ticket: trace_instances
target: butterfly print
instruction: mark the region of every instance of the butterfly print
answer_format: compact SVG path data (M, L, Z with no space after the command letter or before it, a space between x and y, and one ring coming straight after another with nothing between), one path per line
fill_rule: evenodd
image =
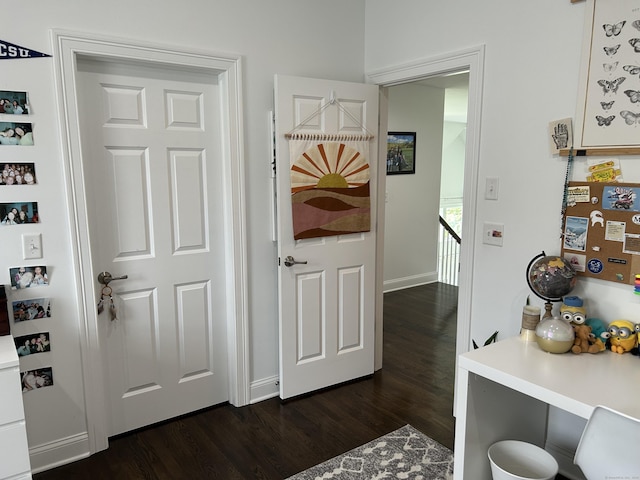
M611 72L615 71L619 63L620 62L615 62L613 63L605 63L603 64L603 68L605 72Z
M628 125L640 124L640 113L636 113L625 110L620 112L620 115L625 119L625 123Z
M597 82L602 88L604 94L610 93L617 93L618 87L625 81L626 77L620 77L612 81L609 81L604 79Z
M640 74L640 66L630 65L625 65L622 69L628 72L632 75L635 75Z
M631 103L636 103L640 102L640 91L634 90L625 90L624 92L630 99Z
M607 37L616 36L620 34L623 27L626 23L626 21L622 21L616 24L604 24L602 25L604 30Z
M606 46L604 47L603 48L607 56L612 56L616 54L621 45L619 44L617 44L617 45L609 47Z
M603 117L599 115L595 117L598 123L598 126L610 126L616 115L612 115L607 117Z
M606 111L610 110L615 102L616 101L611 101L609 102L600 102L602 109Z
M633 38L629 40L629 42L634 48L634 52L639 53L640 53L640 38Z
M640 30L640 20L636 20L632 22L632 26L639 30Z

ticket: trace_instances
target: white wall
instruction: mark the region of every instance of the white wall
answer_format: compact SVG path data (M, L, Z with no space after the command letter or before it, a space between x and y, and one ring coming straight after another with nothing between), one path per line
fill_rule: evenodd
M438 208L439 204L444 100L444 89L415 84L389 87L388 131L416 131L416 174L386 175L386 188L384 252L384 287L386 291L437 281Z
M541 0L534 2L506 0L473 1L366 0L365 72L375 71L480 45L486 45L480 148L479 183L477 198L477 243L473 246L475 259L473 270L471 313L472 317L471 338L484 339L497 329L501 338L516 335L520 329L522 306L530 292L525 279L525 270L529 260L543 250L550 254L560 253L561 205L567 159L550 155L546 133L549 121L575 116L586 2L572 3L568 0ZM639 296L633 295L633 287L583 278L573 293L584 297L589 315L611 320L618 318L638 319ZM503 248L480 244L483 222L502 222L505 227ZM620 157L625 181L640 182L640 165L637 158ZM499 177L499 200L484 200L484 178ZM584 158L576 161L573 178L584 179ZM392 22L397 26L391 11L400 14L402 28L388 28ZM550 435L563 435L551 424ZM542 301L532 296L534 303L542 305Z
M472 338L486 338L497 328L502 338L517 334L520 327L522 306L530 293L524 273L529 260L543 250L550 254L560 253L560 212L567 159L550 154L546 134L549 121L575 116L585 4L553 0L530 2L492 0L485 2L436 0L426 3L415 0L366 0L366 37L365 71L373 71L482 44L486 45L484 87L481 128L477 223L480 230L484 221L505 223L504 247L496 247L476 243L472 299ZM640 298L632 294L632 287L582 278L573 293L584 297L591 315L609 319L616 317L636 318ZM625 181L640 181L640 166L635 157L620 157ZM484 179L488 176L500 177L498 201L484 200ZM403 29L387 29L390 9L410 13L402 16ZM585 179L585 157L577 159L573 172L574 179ZM533 299L541 305L543 300Z
M58 28L167 45L171 47L241 55L243 59L244 138L248 229L250 353L252 383L278 376L276 249L271 239L269 142L267 112L273 108L273 77L276 73L362 82L363 77L364 1L325 0L320 7L314 0L233 0L137 1L113 0L105 4L83 0L32 0L20 14L20 21L4 22L0 39L43 52L52 53L48 30ZM50 270L51 286L37 290L37 295L53 297L54 317L36 324L19 324L13 328L16 335L49 330L52 342L52 353L36 355L22 367L53 366L54 386L24 395L29 441L35 468L60 460L65 454L54 450L79 440L86 432L85 411L79 352L79 325L70 247L69 214L66 203L52 59L0 60L0 90L28 90L33 110L35 147L0 147L0 164L11 162L35 162L40 184L32 187L0 187L0 202L37 201L41 207L41 223L36 225L0 227L0 283L9 283L8 268L37 262L22 261L21 233L42 233L44 262ZM31 292L19 292L21 298L34 298Z
M571 117L575 112L585 4L559 0L519 1L421 0L323 0L258 0L112 1L107 4L77 0L32 0L21 10L22 21L4 22L0 39L50 53L49 28L61 28L222 53L243 55L246 183L248 228L251 377L254 382L277 375L277 321L275 247L270 239L268 131L265 113L272 108L273 74L278 73L362 82L364 72L483 44L486 48L479 177L500 177L500 200L487 202L478 188L477 208L478 226L489 220L506 224L503 248L475 244L471 338L485 338L497 328L503 338L519 331L521 308L529 292L523 277L528 260L542 250L553 253L559 252L560 206L566 160L549 155L546 134L548 121ZM52 451L59 441L71 441L86 430L78 348L78 328L69 243L69 213L66 206L52 59L0 60L0 90L28 90L31 96L36 145L14 161L36 162L41 183L35 187L1 187L0 202L37 201L42 205L42 223L35 226L0 227L0 282L8 283L8 268L22 264L20 237L22 233L43 233L44 262L51 270L51 285L45 293L54 299L54 318L35 329L50 331L54 344L50 357L31 360L54 365L54 387L25 395L29 439L32 449ZM575 293L585 297L590 314L604 318L623 317L636 318L640 298L632 294L630 287L594 281L581 282ZM640 162L625 158L621 161L626 181L640 181ZM14 162L13 150L0 146L0 163Z
M443 132L442 165L440 191L441 205L462 205L465 155L466 123L454 122L445 121Z

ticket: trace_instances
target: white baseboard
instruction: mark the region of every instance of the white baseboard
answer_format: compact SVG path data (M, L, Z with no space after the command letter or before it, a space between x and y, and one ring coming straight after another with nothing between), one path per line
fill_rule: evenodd
M573 463L573 459L575 455L575 451L571 451L547 441L544 448L557 460L559 467L559 473L560 473L567 478L573 480L585 480L585 478L578 466Z
M252 382L250 383L250 404L257 403L279 395L279 376L273 376Z
M37 473L71 463L89 456L89 448L88 433L84 432L72 436L29 448L31 467L32 473Z
M383 291L386 293L394 291L417 286L436 282L438 279L437 271L423 274L400 278L396 279L386 280L383 283Z

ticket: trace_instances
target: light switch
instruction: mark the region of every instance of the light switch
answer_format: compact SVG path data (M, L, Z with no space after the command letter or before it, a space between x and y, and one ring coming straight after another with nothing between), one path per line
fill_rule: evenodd
M23 234L22 237L23 259L37 259L42 258L42 247L41 234Z
M483 230L483 244L498 246L503 247L504 226L503 224L491 223L485 222Z
M498 200L499 181L498 177L486 177L485 194L485 199L492 200Z

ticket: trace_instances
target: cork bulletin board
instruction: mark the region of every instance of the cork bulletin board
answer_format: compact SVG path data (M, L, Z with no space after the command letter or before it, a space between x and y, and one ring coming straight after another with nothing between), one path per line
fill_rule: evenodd
M640 274L640 184L628 183L570 182L563 225L562 254L580 275L626 284L634 284L636 274Z

